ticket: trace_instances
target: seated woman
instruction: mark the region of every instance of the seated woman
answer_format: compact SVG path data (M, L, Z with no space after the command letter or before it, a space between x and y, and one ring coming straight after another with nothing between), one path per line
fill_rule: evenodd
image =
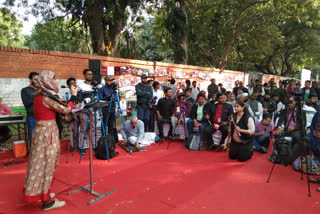
M0 144L3 143L5 143L11 136L11 131L8 126L0 126ZM2 98L0 98L0 116L11 115L12 113L11 109L6 105L2 103ZM2 151L3 150L1 144L0 147L0 151Z
M193 105L190 116L190 120L187 121L188 133L191 134L193 133L193 129L194 127L199 128L199 130L201 138L202 145L204 145L205 138L204 133L205 128L208 123L207 122L209 118L208 114L209 104L206 103L206 98L204 94L200 93L199 93L197 97L197 103ZM207 119L205 116L207 113Z
M238 101L235 105L236 114L233 115L232 120L229 127L229 134L228 138L231 137L231 141L229 155L229 159L236 159L242 162L248 160L252 157L253 151L253 136L255 132L255 126L253 118L249 114L245 108L245 102Z

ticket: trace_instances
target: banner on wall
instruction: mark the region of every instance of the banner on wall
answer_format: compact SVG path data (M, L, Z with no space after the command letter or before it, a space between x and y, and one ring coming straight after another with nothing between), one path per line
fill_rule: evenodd
M303 69L302 68L301 75L301 85L305 85L304 84L306 80L310 80L311 78L311 70Z

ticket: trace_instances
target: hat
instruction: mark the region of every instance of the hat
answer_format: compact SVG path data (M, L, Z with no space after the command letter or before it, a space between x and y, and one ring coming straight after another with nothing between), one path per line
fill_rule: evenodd
M244 97L248 97L248 93L243 93L239 95L238 94L237 98Z
M143 79L147 78L147 75L146 74L142 74L141 77L141 79Z
M103 79L108 80L114 80L111 75L108 75Z

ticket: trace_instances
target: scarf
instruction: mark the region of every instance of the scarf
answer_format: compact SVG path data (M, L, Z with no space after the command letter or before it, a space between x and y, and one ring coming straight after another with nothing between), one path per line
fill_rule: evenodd
M57 95L59 91L58 86L58 82L55 78L55 73L51 71L42 71L39 75L38 79L37 79L35 84L35 88L37 91L36 96L41 91L40 89L44 90L48 92L53 95Z

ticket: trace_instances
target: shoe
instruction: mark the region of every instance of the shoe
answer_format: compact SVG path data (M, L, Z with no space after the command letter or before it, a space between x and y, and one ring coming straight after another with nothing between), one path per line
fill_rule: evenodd
M268 153L268 151L263 145L260 150L262 154L263 153Z
M315 190L319 192L320 192L320 187Z
M216 150L216 148L214 144L213 144L207 148L207 151L212 151Z
M48 207L48 205L43 205L43 210L50 210L62 207L65 205L65 201L60 201L57 199L55 199L53 204L52 205Z
M54 199L55 195L55 193L50 193L51 200L52 199ZM41 200L36 201L39 202L41 202Z

